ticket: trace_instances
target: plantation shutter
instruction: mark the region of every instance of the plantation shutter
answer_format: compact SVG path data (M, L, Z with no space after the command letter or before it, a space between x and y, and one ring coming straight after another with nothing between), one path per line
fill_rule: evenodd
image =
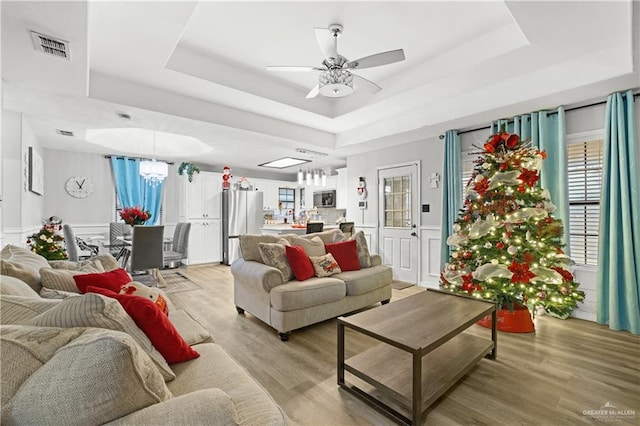
M468 182L472 175L475 165L474 161L476 161L480 156L479 152L476 151L472 152L467 151L462 153L462 197L464 201L466 195L465 192Z
M568 180L570 211L570 246L572 258L579 264L596 265L598 254L598 233L602 179L603 155L603 140L594 140L568 144Z

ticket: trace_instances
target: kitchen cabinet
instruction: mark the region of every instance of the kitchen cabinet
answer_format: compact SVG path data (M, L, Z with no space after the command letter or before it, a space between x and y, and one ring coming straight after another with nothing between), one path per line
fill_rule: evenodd
M221 219L214 219L212 220L197 220L191 221L191 227L189 239L188 256L186 263L190 265L205 263L221 262L222 258L222 238Z
M202 172L194 175L192 182L188 182L188 180L184 178L184 194L185 218L188 220L205 219L221 219L221 197L222 173Z

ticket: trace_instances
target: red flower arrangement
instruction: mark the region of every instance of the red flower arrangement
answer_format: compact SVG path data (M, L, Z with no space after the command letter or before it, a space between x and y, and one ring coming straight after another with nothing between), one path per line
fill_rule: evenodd
M152 214L144 210L140 205L135 207L126 207L121 210L120 216L126 224L131 225L142 225L151 218Z

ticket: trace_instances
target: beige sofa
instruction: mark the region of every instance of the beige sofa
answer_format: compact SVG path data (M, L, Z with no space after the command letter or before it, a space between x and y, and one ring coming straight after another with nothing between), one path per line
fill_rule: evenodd
M321 241L321 245L347 239L339 229L301 236L295 235L240 235L240 248L241 256L232 263L231 270L234 280L234 301L239 314L248 312L277 330L281 340L287 341L290 331L351 312L379 302L386 303L390 300L392 291L392 271L390 267L381 264L380 255L370 255L362 231L350 237L358 242L358 251L361 269L354 271L348 271L327 277L315 277L302 281L286 278L281 270L266 263L260 251L260 243L276 244L283 239L292 245L298 245L299 239Z
M276 425L287 424L287 418L271 397L244 368L231 358L187 312L175 309L166 295L169 305L169 318L183 338L199 353L199 357L189 361L168 365L116 300L96 294L73 295L42 290L41 270L52 276L54 270L64 270L61 275L67 274L66 268L78 268L78 263L47 261L25 249L7 245L0 253L0 299L1 417L3 425L21 424L58 425L90 424L191 425L205 424ZM107 271L118 264L110 255L101 255L101 263ZM54 297L65 297L58 300L40 297L39 292ZM42 326L43 321L54 321L56 326Z

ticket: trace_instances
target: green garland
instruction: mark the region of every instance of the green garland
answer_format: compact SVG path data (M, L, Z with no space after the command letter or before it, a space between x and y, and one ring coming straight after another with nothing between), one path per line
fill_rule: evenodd
M179 175L184 175L182 174L186 172L188 179L189 182L192 182L194 173L199 173L200 171L198 167L194 164L190 162L182 162L179 167L178 172Z

